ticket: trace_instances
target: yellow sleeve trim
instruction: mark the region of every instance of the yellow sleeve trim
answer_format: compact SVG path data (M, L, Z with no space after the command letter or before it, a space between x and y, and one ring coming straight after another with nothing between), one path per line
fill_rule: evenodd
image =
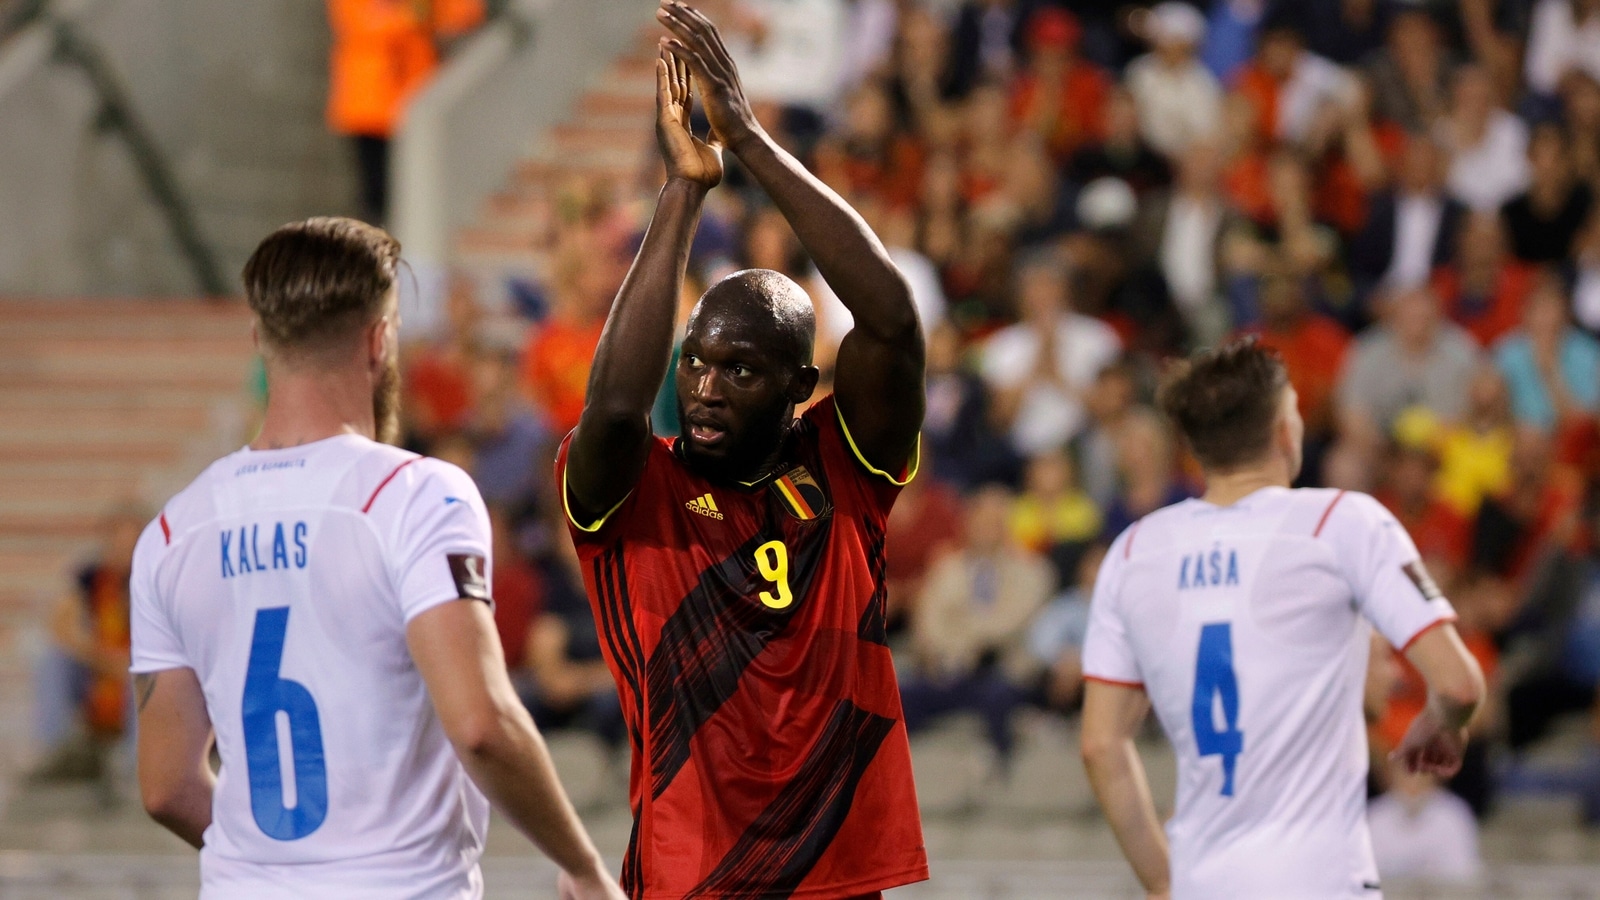
M853 438L840 408L835 400L835 412L842 432L850 449L858 462L871 473L882 477L895 486L903 487L911 482L917 474L920 463L920 449L921 435L918 431L909 466L903 480L875 466L864 457Z
M568 498L567 479L567 474L563 466L561 491L563 510L569 522L578 529L586 533L593 533L599 531L607 521L626 501L632 492L630 491L609 510L592 524L587 526L577 520L571 510Z

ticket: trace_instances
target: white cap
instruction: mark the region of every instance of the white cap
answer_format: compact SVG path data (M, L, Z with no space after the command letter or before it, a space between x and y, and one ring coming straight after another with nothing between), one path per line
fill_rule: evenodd
M1147 36L1154 43L1178 43L1197 45L1204 39L1207 27L1205 16L1197 9L1187 3L1168 0L1151 8L1146 21Z
M1137 198L1131 187L1122 179L1112 176L1106 176L1091 181L1079 192L1076 203L1076 214L1082 226L1093 231L1113 230L1125 227L1132 223L1137 212Z

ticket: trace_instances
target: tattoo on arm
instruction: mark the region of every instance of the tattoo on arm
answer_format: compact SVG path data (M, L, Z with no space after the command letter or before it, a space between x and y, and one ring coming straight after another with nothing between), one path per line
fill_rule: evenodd
M142 712L152 695L157 683L157 674L152 672L147 674L135 674L134 679L134 685L137 698L137 711Z

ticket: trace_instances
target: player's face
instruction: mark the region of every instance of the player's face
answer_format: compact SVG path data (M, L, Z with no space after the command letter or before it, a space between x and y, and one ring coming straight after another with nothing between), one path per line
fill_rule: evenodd
M1285 387L1282 396L1280 417L1283 433L1281 438L1285 445L1283 449L1289 463L1289 473L1291 482L1298 477L1303 463L1304 422L1298 407L1298 394L1291 384Z
M685 340L675 374L681 438L687 460L704 474L733 479L752 476L776 449L793 414L796 375L763 350L759 339L748 329L710 317L697 318Z

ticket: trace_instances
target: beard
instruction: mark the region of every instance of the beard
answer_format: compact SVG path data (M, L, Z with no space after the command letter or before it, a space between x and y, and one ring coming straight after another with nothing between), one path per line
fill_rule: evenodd
M398 360L392 353L373 391L373 408L375 439L382 443L398 445L401 436L399 416L401 381Z

